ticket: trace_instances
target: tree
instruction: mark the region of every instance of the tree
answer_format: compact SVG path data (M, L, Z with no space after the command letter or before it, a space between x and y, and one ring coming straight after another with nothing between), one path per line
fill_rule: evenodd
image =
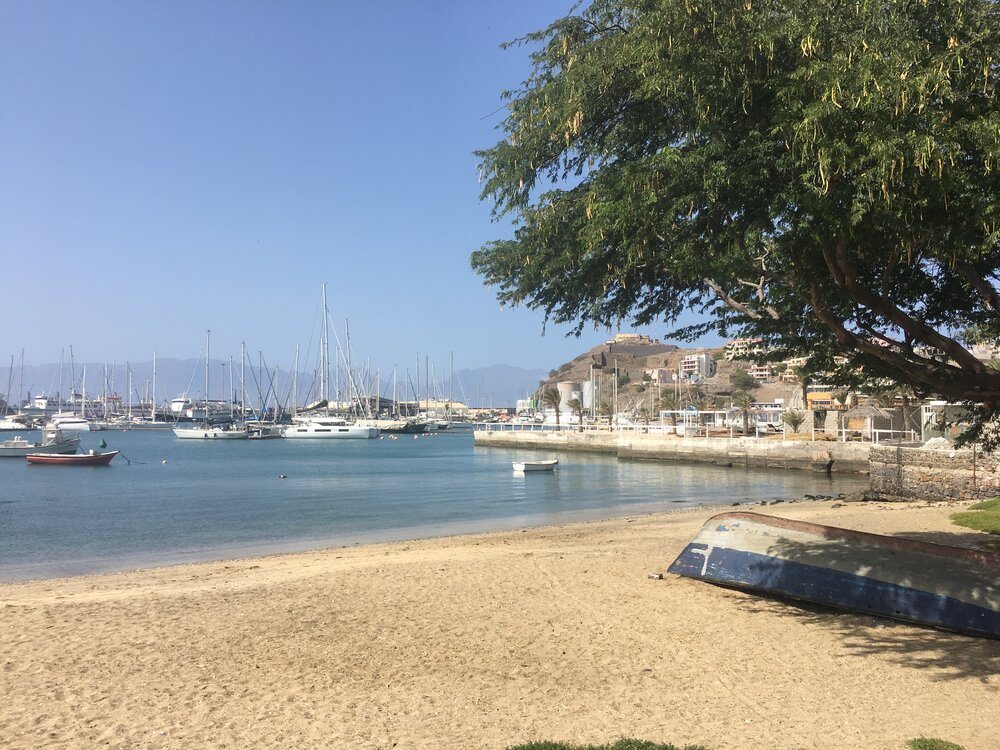
M681 408L682 404L681 400L675 392L668 392L662 396L659 405L661 410L672 412L668 415L676 432L677 420L677 411Z
M792 369L800 389L800 393L802 400L803 408L809 409L809 402L808 398L809 388L813 381L814 375L813 371L807 366L799 366Z
M560 424L560 413L561 397L557 388L549 386L543 389L541 396L542 402L553 409L555 413L557 431L561 429Z
M747 391L758 388L759 384L755 378L748 373L748 371L742 368L734 368L730 376L730 382L733 387L740 391Z
M613 417L614 417L614 409L612 404L607 401L602 401L598 406L598 415L607 417L609 431L611 430Z
M576 398L574 398L567 401L567 407L578 416L578 430L583 433L584 429L584 409L582 401Z
M804 411L792 409L782 414L782 420L784 423L792 428L793 433L797 433L802 424L804 423L806 416Z
M642 326L700 309L703 319L672 334L688 341L704 333L760 338L774 360L808 355L811 367L836 379L856 370L910 385L919 393L978 403L970 439L997 442L982 426L1000 411L1000 373L972 355L970 341L1000 341L1000 129L997 118L1000 71L1000 9L994 0L900 2L896 0L598 0L517 43L532 45L533 72L519 89L508 93L503 141L479 153L484 199L493 201L495 217L515 220L513 237L488 243L472 254L472 267L497 289L499 301L542 310L546 321L613 328L626 319Z
M749 430L750 414L755 404L753 395L745 391L733 394L732 400L733 406L738 409L742 417L743 425L743 436L749 435Z

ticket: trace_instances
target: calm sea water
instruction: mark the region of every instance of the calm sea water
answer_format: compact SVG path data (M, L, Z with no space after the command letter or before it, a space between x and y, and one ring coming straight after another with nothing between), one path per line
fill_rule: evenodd
M374 440L295 441L196 441L176 439L170 431L83 433L82 449L96 448L101 439L122 452L109 467L43 467L15 458L0 459L0 580L7 581L130 569L181 562L202 561L374 542L540 525L667 510L685 506L796 498L809 494L835 494L860 488L864 480L794 471L739 470L692 464L623 462L604 455L562 454L556 473L512 473L512 459L551 457L537 452L475 447L470 431L445 432L429 436Z

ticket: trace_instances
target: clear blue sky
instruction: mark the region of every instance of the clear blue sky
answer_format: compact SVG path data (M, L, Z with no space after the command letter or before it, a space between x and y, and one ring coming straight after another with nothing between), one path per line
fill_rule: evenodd
M469 269L469 252L510 229L490 222L489 205L480 203L474 150L494 144L503 114L500 92L517 86L529 72L527 49L500 50L501 43L542 27L570 10L570 0L408 2L98 1L0 0L0 272L3 282L0 360L24 350L27 363L54 362L72 345L77 362L149 361L155 348L159 357L197 358L210 328L213 358L238 355L241 340L276 364L290 366L296 343L304 348L316 334L321 282L326 282L332 316L340 324L349 317L354 351L379 366L409 365L417 352L443 367L453 351L457 368L471 368L499 363L551 369L607 337L596 330L577 340L551 325L543 338L541 315L524 310L500 310L493 294ZM667 325L646 332L662 338Z

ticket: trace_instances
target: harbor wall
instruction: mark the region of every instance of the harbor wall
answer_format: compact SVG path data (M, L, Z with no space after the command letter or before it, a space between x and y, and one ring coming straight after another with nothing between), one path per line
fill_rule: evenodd
M1000 496L1000 453L984 454L976 449L961 449L939 450L913 448L877 447L871 449L870 465L871 490L876 493L901 497L937 500L956 499L987 499Z
M547 450L586 451L612 454L623 460L655 460L709 463L716 465L747 468L776 468L845 473L868 473L870 444L826 441L787 441L746 438L698 438L626 432L476 431L474 444L485 446Z

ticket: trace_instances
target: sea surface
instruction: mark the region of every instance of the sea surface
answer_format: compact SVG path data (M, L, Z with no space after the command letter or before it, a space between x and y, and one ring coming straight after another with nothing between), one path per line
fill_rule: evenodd
M866 479L799 471L749 470L694 464L619 461L613 456L475 447L470 430L452 430L426 436L357 440L312 440L210 441L179 440L169 431L83 432L81 450L97 448L101 440L121 452L109 467L30 466L23 458L0 458L0 582L125 570L176 563L204 561L377 542L544 525L665 511L687 506L798 499L806 495L834 495L866 486ZM556 472L513 473L512 460L559 457Z

